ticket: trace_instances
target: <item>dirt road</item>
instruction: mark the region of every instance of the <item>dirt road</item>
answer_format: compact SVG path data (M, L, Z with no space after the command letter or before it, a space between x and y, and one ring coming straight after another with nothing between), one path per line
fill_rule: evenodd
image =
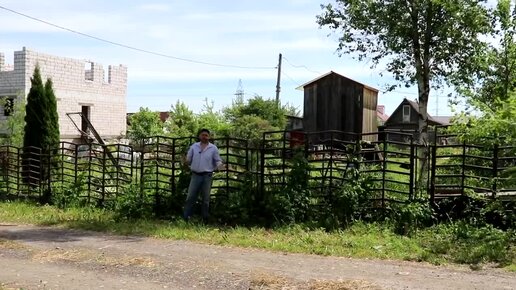
M460 267L439 267L418 263L394 261L364 260L296 254L273 253L267 251L205 245L184 241L159 240L151 238L116 236L97 233L56 228L0 224L0 289L107 289L516 289L516 274L493 269L474 271Z

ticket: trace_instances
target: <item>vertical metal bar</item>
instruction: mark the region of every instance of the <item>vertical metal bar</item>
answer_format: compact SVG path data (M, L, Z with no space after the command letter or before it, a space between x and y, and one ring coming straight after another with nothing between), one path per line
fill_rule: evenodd
M172 194L175 194L176 188L175 176L177 175L175 173L176 169L175 165L176 161L176 138L173 138L172 141L172 162L171 167L172 165L171 172L171 176L170 185Z
M78 180L78 146L77 144L74 144L75 147L74 152L74 184L77 184Z
M409 175L410 173L409 180L409 200L412 201L414 197L414 158L415 160L414 151L415 153L414 147L414 143L413 136L411 136L410 141L410 165Z
M334 145L334 133L333 130L330 134L330 158L328 167L329 173L329 192L330 196L329 197L331 202L333 203L333 165Z
M385 208L385 190L386 180L387 160L387 155L388 157L387 148L388 144L387 142L388 134L386 131L385 135L386 134L384 139L383 142L383 152L382 171L382 199L381 197L382 208Z
M230 141L229 137L226 137L226 158L227 158L226 162L227 166L226 171L226 194L229 195L229 174L230 150L229 145L230 147ZM210 198L211 196L211 191L210 193Z
M431 165L430 172L431 170L430 185L430 199L431 203L435 203L436 179L436 173L437 167L436 169L437 151L437 144L433 144L432 148Z
M17 172L16 176L17 180L16 184L17 188L17 196L21 195L20 194L21 180L21 174L22 168L21 163L20 148L16 148L17 152Z
M145 183L144 174L144 164L145 156L145 140L142 140L141 148L140 165L140 193L143 197Z
M466 157L466 145L465 141L463 141L462 162L462 170L461 187L462 195L464 195L465 191L465 187L464 189L465 183L465 175Z
M245 140L245 155L246 153L245 161L245 165L246 171L250 171L249 150L249 140Z
M106 145L102 145L102 165L101 192L101 199L100 203L101 205L104 203L105 199L105 195L106 179L105 177L106 173L106 150L108 150Z
M92 177L91 173L92 159L92 143L88 144L88 184L88 188L87 199L88 203L91 203L91 189Z
M262 201L265 194L265 145L266 133L262 133L262 141L260 145L260 172L260 194Z
M160 202L159 189L159 156L161 152L160 149L160 143L161 141L159 136L158 135L156 141L155 168L156 172L155 177L155 193L154 191L155 199L155 205L156 211L159 207Z
M282 160L282 187L285 187L287 182L286 177L286 170L285 172L286 166L286 141L287 143L286 136L286 131L283 131L282 134L282 152L281 156Z
M48 164L47 173L49 175L45 177L48 177L47 186L48 186L47 190L48 190L49 197L51 196L52 188L51 184L52 180L52 176L51 172L52 166L52 152L49 145L47 150L48 154L48 160L47 158Z
M499 151L499 145L497 144L495 144L493 148L493 176L492 193L492 197L495 198L497 193L498 173Z

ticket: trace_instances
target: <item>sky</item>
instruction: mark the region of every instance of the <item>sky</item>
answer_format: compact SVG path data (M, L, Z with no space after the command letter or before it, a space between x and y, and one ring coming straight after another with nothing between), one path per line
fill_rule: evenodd
M166 111L180 99L196 112L202 111L206 99L218 109L231 104L240 83L246 99L258 95L268 98L275 98L278 57L281 52L283 57L280 100L293 105L302 112L303 92L296 87L332 70L381 90L394 82L383 67L371 68L368 61L359 61L348 55L341 56L337 53L338 37L326 28L320 28L316 22L316 16L322 12L320 4L332 0L286 0L280 1L260 0L219 1L199 0L180 1L152 0L148 1L96 0L84 1L62 0L0 0L0 5L51 23L121 44L178 58L224 65L216 66L188 62L141 52L106 43L56 28L0 9L0 51L6 55L6 62L12 64L14 51L24 48L55 55L95 61L105 66L122 64L128 66L127 112L135 112L141 107L147 107L153 110ZM392 113L404 98L417 99L417 89L413 87L386 93L380 91L378 103L385 105L388 114ZM433 91L430 96L429 114L442 116L451 114L445 91ZM231 66L241 66L250 68L237 68Z

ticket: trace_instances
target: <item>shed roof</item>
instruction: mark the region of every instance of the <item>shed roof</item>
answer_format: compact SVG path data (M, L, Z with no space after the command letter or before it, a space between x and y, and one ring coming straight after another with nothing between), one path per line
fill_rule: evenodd
M334 74L342 78L343 78L347 79L364 86L364 87L374 91L376 92L380 91L377 89L372 87L345 76L341 74L337 73L333 71L331 71L318 77L296 88L298 90L300 90L309 85L310 85L315 82L319 81L319 80L332 74Z

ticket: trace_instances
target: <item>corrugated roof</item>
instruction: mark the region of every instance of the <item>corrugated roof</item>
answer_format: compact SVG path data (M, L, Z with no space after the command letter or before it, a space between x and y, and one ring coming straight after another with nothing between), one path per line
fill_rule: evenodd
M302 90L304 87L313 83L331 74L335 74L343 78L345 78L354 82L360 84L369 89L378 92L379 90L377 89L372 87L345 76L341 74L337 73L333 71L331 71L318 77L296 88L298 90Z

